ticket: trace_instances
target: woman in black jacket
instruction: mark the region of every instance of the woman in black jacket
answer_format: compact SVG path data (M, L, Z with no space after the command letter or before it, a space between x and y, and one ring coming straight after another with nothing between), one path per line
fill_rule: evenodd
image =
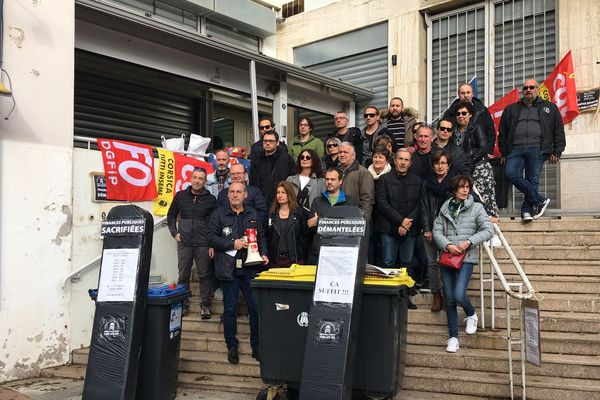
M438 263L438 251L432 240L433 226L434 221L437 216L442 205L452 195L448 188L449 180L457 175L451 164L451 156L443 150L439 150L432 154L431 159L433 171L424 179L421 189L420 204L420 220L423 231L425 251L427 257L428 273L430 288L433 295L433 300L431 310L433 312L439 312L442 307L442 295L441 297L442 284L440 271Z
M269 260L271 260L270 267L279 267L284 268L296 263L303 263L305 256L305 250L308 246L308 228L306 218L302 210L298 208L296 197L296 188L289 182L283 181L276 184L276 189L275 200L272 205L269 213L268 228L269 235L268 252Z
M473 190L479 197L486 211L495 223L498 216L498 209L495 198L495 181L492 167L489 161L488 154L493 154L493 147L494 143L489 143L480 124L471 123L472 117L475 111L473 104L467 101L461 101L458 106L456 113L457 125L451 139L453 143L461 147L470 160L473 166L472 177L474 184Z

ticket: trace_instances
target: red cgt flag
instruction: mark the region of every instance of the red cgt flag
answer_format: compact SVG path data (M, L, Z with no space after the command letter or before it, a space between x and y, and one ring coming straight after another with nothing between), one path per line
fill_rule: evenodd
M519 91L515 88L489 107L488 108L493 120L495 126L496 134L496 144L495 142L493 157L496 158L502 157L498 146L498 131L501 117L504 110L507 106L516 102L519 100Z
M105 139L98 139L98 144L102 153L104 167L107 185L107 198L111 200L137 201L152 200L157 196L154 174L152 147L145 145L121 141Z
M212 174L214 174L214 169L212 163L207 162L178 153L173 153L175 164L175 194L181 190L184 190L191 185L190 179L194 168L199 167L205 169L207 173L207 177Z
M542 84L540 85L539 96L544 99L552 102L556 104L562 116L563 124L566 124L579 115L576 90L574 71L571 50L563 58Z

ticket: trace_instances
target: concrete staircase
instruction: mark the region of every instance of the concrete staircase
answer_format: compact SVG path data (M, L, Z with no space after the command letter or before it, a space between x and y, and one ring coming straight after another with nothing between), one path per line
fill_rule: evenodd
M543 219L525 226L518 221L503 221L501 227L534 287L545 297L540 303L542 367L526 364L527 399L600 399L600 219L567 219L559 220ZM504 292L496 282L496 330L491 330L489 290L486 296L486 328L471 336L460 333L460 350L455 355L444 352L447 335L445 312L434 314L429 311L430 295L421 295L414 298L420 309L409 312L407 360L403 390L398 399L434 399L443 394L445 398L467 399L474 398L510 398L506 333L507 321ZM509 282L516 281L516 273L504 250L496 249L495 254ZM479 285L479 269L476 269L469 287L469 293L480 314ZM521 398L520 379L520 361L513 364L515 375L515 393L517 398ZM489 277L489 263L484 264L484 277ZM519 353L516 348L512 357L519 360ZM516 301L511 301L511 308L515 314ZM484 288L489 289L489 283L484 283ZM513 327L518 323L514 318Z
M518 221L502 221L502 229L536 290L545 297L539 304L541 312L542 368L527 364L527 399L600 399L600 219L569 219L557 220L543 219L525 226ZM460 351L454 355L444 352L447 333L445 312L433 314L429 311L431 295L419 295L414 298L420 309L409 312L408 337L405 377L402 391L395 399L430 400L466 400L490 398L510 398L507 355L505 297L498 283L496 289L496 330L490 330L489 290L486 302L486 328L471 336L460 333ZM238 335L240 342L240 365L232 365L227 362L225 344L219 319L223 303L214 300L212 320L200 320L198 305L192 305L192 314L184 319L183 328L179 381L183 385L225 391L256 393L265 386L260 379L259 365L250 355L248 320L243 305L239 306ZM504 251L496 248L495 253L509 282L514 280L516 274ZM468 292L479 313L479 269L475 270ZM87 363L87 348L73 352L73 364ZM514 362L515 382L520 383L520 364ZM515 387L516 398L522 397L518 383ZM517 302L512 300L510 308L515 309ZM518 360L520 354L515 350L514 359ZM487 262L484 271L490 271Z

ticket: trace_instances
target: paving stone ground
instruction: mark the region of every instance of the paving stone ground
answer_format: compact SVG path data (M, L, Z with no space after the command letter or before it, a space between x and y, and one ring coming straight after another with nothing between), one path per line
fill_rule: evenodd
M74 379L62 378L33 378L9 382L0 386L0 400L79 400L82 398L83 386L83 381ZM176 400L199 400L203 399L226 400L252 400L256 399L256 395L225 392L219 392L186 388L178 388Z

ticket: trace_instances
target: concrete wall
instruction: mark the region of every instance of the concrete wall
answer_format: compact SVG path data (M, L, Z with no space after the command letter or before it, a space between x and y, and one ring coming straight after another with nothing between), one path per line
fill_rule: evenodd
M15 111L8 120L0 119L0 381L30 376L42 367L64 363L68 360L70 321L68 315L69 293L61 290L61 281L71 269L73 90L74 1L49 2L25 0L4 1L4 68L10 73L16 104ZM5 116L13 104L8 97L0 97L0 113Z
M399 96L403 98L405 105L415 109L424 117L426 109L426 70L425 66L426 42L426 27L422 16L418 11L421 3L417 0L404 0L398 8L396 2L387 0L353 1L336 2L309 12L302 13L289 18L278 26L277 37L277 57L293 64L293 48L299 46L382 22L388 21L388 65L389 69L388 80L388 97ZM391 64L391 55L397 55L398 61L396 67Z

